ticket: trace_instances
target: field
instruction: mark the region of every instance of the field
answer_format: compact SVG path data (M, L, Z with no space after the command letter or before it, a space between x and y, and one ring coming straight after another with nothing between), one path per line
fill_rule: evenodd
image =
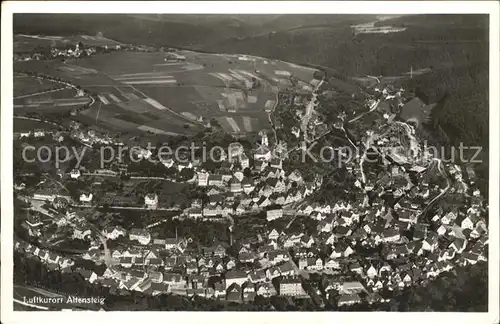
M71 64L98 71L122 85L115 87L131 100L120 102L106 94L99 96L105 107L112 103L127 111L124 115L113 109L114 117L131 123L134 112L137 117L136 122L141 123L140 129L155 132L172 132L169 121L177 120L177 124L195 126L200 118L215 118L227 133L238 134L252 133L270 127L265 109L271 109L275 103L277 90L290 87L289 74L298 80L298 87L309 92L312 88L314 70L279 61L270 61L260 58L231 55L207 54L181 50L179 54L186 57L186 61L176 62L165 62L165 52L148 53L122 52L91 57L76 61ZM139 95L141 99L131 98Z
M14 132L27 132L32 131L38 129L51 130L56 129L58 128L54 125L42 122L24 119L14 118L13 127Z
M173 135L195 133L203 128L201 121L214 118L226 133L238 135L257 132L263 129L269 129L268 112L276 105L276 91L294 87L303 91L311 91L317 80L312 79L315 69L303 67L280 61L238 55L208 54L189 51L178 51L187 59L177 62L167 62L165 52L144 53L140 52L116 52L88 57L81 59L63 62L52 61L48 62L38 61L15 62L15 71L34 71L55 76L79 86L91 93L96 100L90 108L81 112L77 118L115 131L138 132ZM22 106L26 109L41 109L50 103L57 108L72 106L67 99L58 98L59 90L18 102L16 108ZM23 84L18 83L18 88L26 88ZM294 85L290 80L290 75L295 79ZM75 102L79 98L75 98L70 102ZM60 90L61 95L67 90Z
M14 77L14 98L21 98L42 92L49 91L57 89L63 89L64 87L63 85L50 81L32 77L27 75L21 74L16 74Z

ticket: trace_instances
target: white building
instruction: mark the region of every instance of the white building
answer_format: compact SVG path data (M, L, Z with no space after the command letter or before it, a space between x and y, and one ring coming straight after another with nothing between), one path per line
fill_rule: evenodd
M80 170L76 169L72 169L70 173L70 177L73 179L78 179L81 175Z
M131 229L129 233L129 239L132 240L137 240L140 244L145 245L149 244L150 240L151 242L151 237L150 233L146 230L138 229Z
M198 175L198 186L204 186L202 187L208 186L209 173L205 172L198 172L197 177Z
M152 193L145 195L145 204L148 208L152 209L156 209L158 204L158 198L157 194L153 193Z
M81 202L85 203L89 203L91 202L93 198L93 194L91 193L87 194L89 195L83 194L81 194L79 199L80 201Z
M279 209L274 209L266 211L267 221L270 221L283 217L283 211L280 207Z

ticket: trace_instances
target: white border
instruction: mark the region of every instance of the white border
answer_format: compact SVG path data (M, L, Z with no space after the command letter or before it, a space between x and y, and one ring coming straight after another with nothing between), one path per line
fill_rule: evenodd
M1 286L1 321L5 323L58 322L78 322L119 320L121 322L142 322L152 320L159 322L172 321L180 323L189 323L197 321L215 323L234 321L241 323L254 323L307 322L312 320L323 323L338 321L342 323L354 323L365 321L375 323L391 321L423 323L427 322L452 323L499 323L499 256L498 252L499 242L499 165L500 139L499 90L499 4L495 1L432 1L404 2L388 1L292 2L286 1L222 2L75 2L71 1L43 2L29 2L17 1L2 3L2 58L1 67L2 75L1 142L2 153L1 158L1 199L3 214L2 221L1 268L2 279ZM240 312L86 312L78 312L77 316L72 312L13 312L12 291L12 261L13 213L12 130L12 94L13 67L12 62L12 16L13 12L28 13L222 13L244 14L261 13L300 14L304 13L361 14L475 13L490 13L490 164L489 199L490 205L489 266L489 313L411 313L351 312L347 313L333 312L289 312L285 313L273 312L254 312L247 314Z

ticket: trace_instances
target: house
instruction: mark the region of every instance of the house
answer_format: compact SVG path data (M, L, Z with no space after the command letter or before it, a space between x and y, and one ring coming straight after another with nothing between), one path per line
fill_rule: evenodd
M85 203L89 203L91 202L93 198L93 194L91 193L87 194L81 194L79 198L80 202Z
M457 216L454 212L450 211L450 212L444 215L441 219L441 223L447 225L448 225L454 221L457 217Z
M166 238L165 241L165 249L168 250L176 250L183 247L181 246L187 242L182 238Z
M91 230L77 226L73 228L73 238L74 238L82 240L86 240L91 234Z
M129 268L132 267L133 261L132 257L121 257L119 260L120 265L125 268Z
M209 173L205 172L202 171L197 173L198 182L198 186L204 187L208 186Z
M178 289L182 289L187 287L187 281L179 274L171 273L165 272L167 273L163 273L163 282L167 284L172 288Z
M266 281L266 274L264 270L256 270L248 274L248 278L250 282L255 283L262 282Z
M154 283L162 283L163 281L163 273L155 271L149 271L148 274L148 278Z
M274 265L284 261L288 261L289 259L289 253L284 250L271 250L273 251L269 251L267 257L270 262Z
M241 263L253 263L256 259L256 257L254 253L252 252L244 252L246 253L241 253L238 258Z
M256 294L264 297L268 298L277 294L277 292L274 286L271 282L262 282L257 284L256 285Z
M391 228L384 230L383 235L383 242L395 242L399 240L400 238L400 233L397 229Z
M340 263L337 261L331 258L329 259L327 259L324 265L324 269L330 270L339 269L340 269Z
M270 221L283 217L283 211L281 208L277 208L275 209L271 209L266 211L267 222L268 221Z
M243 152L239 155L239 161L242 168L243 169L245 169L249 167L249 159L247 155Z
M363 273L363 269L361 265L360 264L356 262L357 263L354 263L349 266L349 270L356 273L361 274Z
M234 284L240 285L240 286L248 280L247 276L244 272L235 270L231 270L225 273L225 281L226 287L229 287Z
M210 257L214 256L223 257L226 255L226 247L225 249L222 245L218 244L210 247L202 247L201 249L204 256Z
M291 262L293 262L294 261L289 261L278 266L278 269L282 277L283 276L291 276L295 275L295 269Z
M307 294L303 288L302 285L301 279L298 277L285 277L280 281L279 286L279 294L283 296L303 296L307 295Z
M433 252L436 247L437 249L438 245L438 236L430 232L426 239L422 241L422 250L427 251Z
M114 240L121 236L125 236L126 232L124 228L120 226L110 226L106 228L105 228L103 232L104 235L109 239Z
M145 245L149 244L151 240L151 236L149 232L147 230L143 229L134 228L130 230L129 235L129 239L138 241L140 244Z
M73 179L78 179L81 175L80 170L78 169L72 169L70 172L70 177Z
M48 255L47 262L49 263L58 264L59 262L60 256L53 252L49 252L49 257Z
M271 160L272 155L270 149L266 146L262 145L254 151L254 160L259 161L267 161Z
M347 295L355 293L359 293L367 290L365 288L359 281L353 281L351 282L345 282L340 285L339 290L340 294L345 295Z
M467 229L474 230L474 226L476 222L476 217L469 215L469 216L463 219L460 225L462 229Z
M233 178L229 181L230 191L234 193L238 193L243 191L243 189L241 181L237 178L233 176Z
M210 175L208 181L208 185L211 186L215 186L220 187L224 185L222 177L222 175Z
M279 237L280 236L276 229L273 229L268 236L268 239L272 241L276 241Z
M457 253L462 253L466 247L467 245L467 241L463 239L457 238L450 244L450 247Z
M144 198L146 206L151 209L156 209L158 204L158 197L156 193L148 193L150 194L146 194L145 198Z
M232 259L228 261L226 265L226 269L229 270L230 270L236 267L236 263L235 260Z
M374 266L372 265L370 265L370 266L366 272L367 276L372 279L373 278L376 276L377 276L378 272Z
M90 270L81 268L77 270L83 278L91 283L95 282L98 278L97 274Z
M308 261L307 270L319 271L323 270L323 266L324 266L323 262L320 257L316 259L314 258L308 258Z
M203 216L202 209L200 208L190 208L188 214L189 218L197 219L202 217Z
M214 285L214 297L217 298L221 297L225 297L226 293L226 286L224 282L215 282Z
M142 280L136 287L134 290L138 291L143 292L151 288L152 282L149 278Z
M228 288L226 294L226 300L232 302L241 302L242 300L242 292L241 285L235 284L233 284L229 287Z

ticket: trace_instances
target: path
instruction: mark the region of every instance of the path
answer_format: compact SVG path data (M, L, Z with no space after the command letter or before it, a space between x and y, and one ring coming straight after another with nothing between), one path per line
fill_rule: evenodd
M51 90L43 91L35 93L28 94L15 97L12 99L20 99L35 96L43 94L55 92L63 90L69 88L67 87L64 87L60 88Z

